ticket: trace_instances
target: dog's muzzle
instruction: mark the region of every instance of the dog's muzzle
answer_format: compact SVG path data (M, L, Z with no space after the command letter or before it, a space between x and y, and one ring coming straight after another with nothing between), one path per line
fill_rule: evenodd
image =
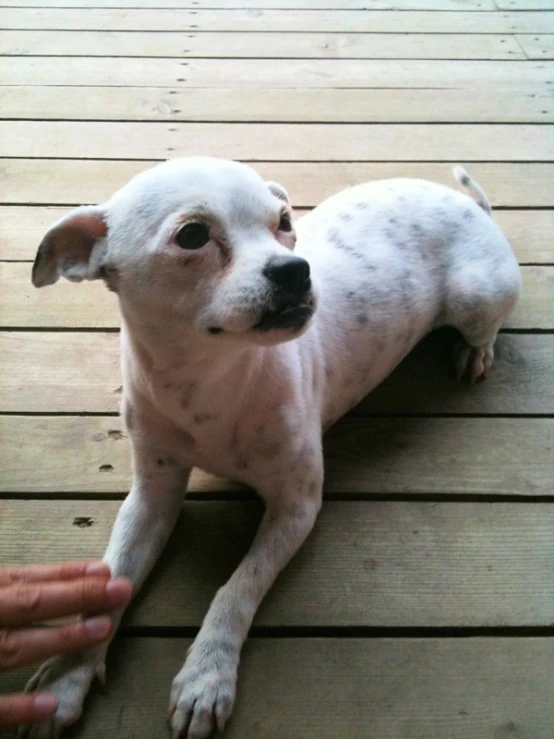
M311 291L310 267L307 261L298 257L278 256L269 261L263 271L264 276L268 279L273 288L270 301L271 307L266 310L259 321L252 327L258 331L267 331L280 329L301 330L307 323L313 315L315 307L315 299Z

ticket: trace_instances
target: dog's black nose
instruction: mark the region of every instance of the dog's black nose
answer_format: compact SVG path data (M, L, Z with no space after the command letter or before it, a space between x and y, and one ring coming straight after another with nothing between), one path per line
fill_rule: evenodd
M270 260L263 271L264 276L271 280L274 284L291 292L300 292L307 291L310 287L310 267L308 262L302 258L296 257L279 256Z

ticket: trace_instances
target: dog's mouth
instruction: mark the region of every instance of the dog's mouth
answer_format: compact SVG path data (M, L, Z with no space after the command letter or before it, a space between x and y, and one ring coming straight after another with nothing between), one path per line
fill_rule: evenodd
M264 313L259 321L253 326L253 330L260 332L283 329L295 331L298 331L304 328L313 315L315 301L312 299L307 302L293 305L289 304L274 310L268 310Z

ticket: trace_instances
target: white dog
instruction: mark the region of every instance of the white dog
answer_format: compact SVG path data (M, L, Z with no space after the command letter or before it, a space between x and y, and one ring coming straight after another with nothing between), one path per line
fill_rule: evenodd
M233 709L240 653L258 606L277 576L308 536L321 506L323 473L321 433L386 377L421 338L435 327L450 323L464 336L455 354L456 373L473 381L485 375L492 363L495 338L501 324L516 302L520 288L520 271L509 244L492 220L486 196L460 167L454 174L477 200L429 181L398 179L364 184L337 194L293 225L290 201L284 187L263 181L249 166L208 157L168 161L137 176L104 205L77 208L52 227L39 247L32 278L37 287L54 283L61 275L70 280L101 279L118 295L122 319L123 411L133 450L133 486L117 517L105 557L114 575L130 578L137 592L164 547L178 516L192 466L256 487L267 508L251 548L228 582L218 591L171 690L170 715L175 738L202 739L222 730ZM47 689L60 697L55 721L24 729L26 737L50 737L79 718L85 697L95 676L104 678L106 647L49 661L29 683L28 690Z

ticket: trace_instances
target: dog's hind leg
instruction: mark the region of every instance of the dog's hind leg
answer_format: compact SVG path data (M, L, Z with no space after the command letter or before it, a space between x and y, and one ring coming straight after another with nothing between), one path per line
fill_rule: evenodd
M472 384L486 377L493 364L495 343L498 332L505 319L511 312L517 301L520 285L519 270L516 263L515 269L505 269L500 277L497 273L485 282L482 271L465 270L457 275L454 290L450 292L447 323L458 329L463 337L454 347L453 355L456 378L460 380L467 378Z

